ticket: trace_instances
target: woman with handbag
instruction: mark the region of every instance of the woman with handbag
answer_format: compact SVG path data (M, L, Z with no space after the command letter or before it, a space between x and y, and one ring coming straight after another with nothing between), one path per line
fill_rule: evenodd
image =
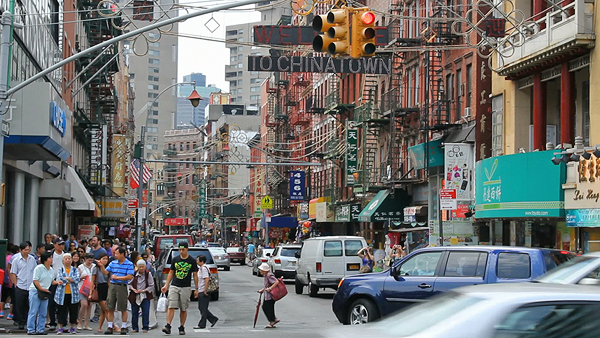
M78 330L82 330L82 329L91 331L93 329L89 326L92 304L89 300L92 292L92 278L96 271L95 263L93 265L94 255L90 253L84 255L84 262L78 268L80 276L80 280L78 284L78 288L80 295L80 300L81 304L80 309L80 315L79 324L77 328Z
M54 275L52 266L53 260L51 252L43 252L40 259L40 264L36 266L33 272L33 281L29 288L29 309L27 321L27 330L28 334L34 334L43 335L47 334L44 330L48 306L48 301L51 295L49 289L51 285L59 285L63 283L60 281L53 280Z
M210 299L209 291L210 277L210 273L209 268L205 265L206 261L206 257L203 255L199 255L197 259L197 264L199 265L198 274L198 306L201 316L201 318L197 326L194 327L194 329L205 329L207 320L211 323L211 328L215 325L219 318L212 314L208 308Z
M61 281L56 290L54 298L58 308L58 325L57 334L62 334L64 331L67 324L67 314L69 317L69 323L72 325L69 331L72 335L76 333L76 327L78 318L79 302L80 299L77 287L80 280L79 272L77 268L72 267L72 256L68 253L63 254L63 266L58 270L57 281Z
M100 313L98 325L98 332L103 333L102 327L105 320L108 309L107 310L106 302L108 294L108 274L104 274L101 267L106 267L108 264L108 253L101 253L96 261L96 273L92 277L92 291L89 297L91 302L98 302L100 309Z
M264 301L262 307L264 312L266 316L269 321L269 325L265 326L265 328L275 328L275 326L280 320L276 318L275 311L275 301L272 297L271 292L280 282L274 275L270 270L270 266L266 263L262 263L258 268L260 272L264 277L264 288L258 291L259 293L264 294Z
M131 305L132 320L131 318L132 329L135 333L139 332L139 312L142 311L142 332L147 333L149 329L149 323L150 301L153 299L154 283L152 276L146 268L146 262L143 260L138 260L136 264L137 268L134 278L130 281L128 286L129 292L128 299Z

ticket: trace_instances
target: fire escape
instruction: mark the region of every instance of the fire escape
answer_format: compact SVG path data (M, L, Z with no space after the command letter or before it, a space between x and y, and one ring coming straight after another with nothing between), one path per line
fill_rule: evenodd
M88 163L86 168L78 168L79 174L83 177L87 187L97 195L106 195L104 177L109 177L110 169L97 155L98 151L103 151L97 145L110 147L110 135L118 105L118 101L113 82L113 75L119 71L119 58L115 57L118 52L118 44L116 43L106 49L93 52L75 61L75 67L77 74L89 65L81 77L81 82L86 84L83 89L87 95L88 104L77 102L74 114L76 123L74 133L77 138L85 145L88 156ZM100 15L97 9L100 1L94 0L85 0L78 2L78 11L82 21L87 41L82 37L76 37L76 47L78 51L111 39L122 33L114 26L122 26L120 15L116 14L110 18ZM108 127L103 129L103 124ZM102 138L107 140L103 143Z

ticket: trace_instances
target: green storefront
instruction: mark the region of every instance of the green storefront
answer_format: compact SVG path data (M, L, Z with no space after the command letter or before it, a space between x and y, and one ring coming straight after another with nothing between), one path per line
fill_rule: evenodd
M485 159L476 163L476 207L475 218L479 226L479 232L480 242L498 245L510 245L540 247L558 247L557 240L565 227L564 212L564 201L562 185L565 181L566 174L565 165L554 165L551 161L555 151L540 151L542 152L521 153Z

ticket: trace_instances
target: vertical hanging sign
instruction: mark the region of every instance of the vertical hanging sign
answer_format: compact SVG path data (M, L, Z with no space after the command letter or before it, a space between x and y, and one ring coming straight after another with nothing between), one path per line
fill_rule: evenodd
M358 163L357 159L358 153L358 129L355 121L346 121L346 129L345 133L346 143L345 166L346 176L346 186L352 186L356 184L358 179Z
M289 190L290 200L304 200L305 196L305 171L290 171Z
M200 183L199 188L199 214L199 218L203 218L207 215L206 210L206 181L202 180Z

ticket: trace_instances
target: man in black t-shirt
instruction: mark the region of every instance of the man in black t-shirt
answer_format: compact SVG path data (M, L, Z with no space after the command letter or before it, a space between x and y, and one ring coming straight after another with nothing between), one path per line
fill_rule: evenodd
M167 323L162 331L167 334L171 334L171 323L175 314L175 309L180 309L180 320L179 335L185 334L185 324L187 317L187 309L189 306L191 293L192 289L190 285L192 276L193 276L195 286L194 291L195 297L198 297L198 274L197 276L198 267L194 259L188 253L188 242L182 242L178 244L179 254L181 255L173 257L171 264L171 268L165 284L161 290L162 294L168 292L168 302Z

